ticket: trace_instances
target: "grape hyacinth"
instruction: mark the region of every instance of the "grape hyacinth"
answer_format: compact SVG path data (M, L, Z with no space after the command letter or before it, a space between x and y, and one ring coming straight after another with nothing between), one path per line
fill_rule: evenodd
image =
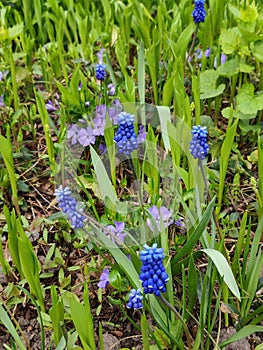
M208 132L206 127L202 127L199 125L197 126L193 126L192 131L192 139L190 143L190 151L194 158L197 159L203 160L206 156L209 150L209 147L207 143L207 138Z
M60 185L59 188L54 191L54 195L56 196L58 203L59 207L62 211L69 219L73 228L81 228L84 226L84 222L85 218L81 213L83 212L81 208L77 210L77 201L72 197L72 193L68 186L63 189L62 185Z
M143 305L142 303L143 297L141 294L141 293L140 289L132 289L129 295L129 300L127 304L127 308L142 309Z
M96 76L97 80L102 81L104 81L106 77L106 66L103 64L96 64L95 68L96 70Z
M193 12L192 13L193 18L195 23L197 24L201 22L204 22L206 15L206 13L204 7L205 0L194 0L195 7Z
M166 285L169 279L168 275L163 264L163 260L164 256L163 252L163 248L158 248L156 242L150 248L146 243L144 246L144 250L140 251L140 260L142 261L141 272L139 276L140 281L142 282L142 286L145 294L155 294L156 296L160 296L161 292L164 293L166 292Z
M132 151L138 147L138 140L134 130L134 119L135 119L134 115L125 112L121 112L118 117L118 123L119 127L116 134L114 138L114 140L117 144L117 149L120 154L124 153L128 156L130 155Z

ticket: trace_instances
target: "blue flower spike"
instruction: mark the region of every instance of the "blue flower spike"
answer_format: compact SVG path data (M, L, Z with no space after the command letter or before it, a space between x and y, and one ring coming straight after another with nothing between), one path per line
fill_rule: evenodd
M116 141L118 151L121 155L123 153L128 156L130 155L132 151L138 147L138 138L136 134L135 135L134 124L134 119L135 119L134 115L125 112L121 112L118 117L118 124L119 126L116 134L114 138L115 143Z
M193 12L192 13L193 18L194 22L195 23L197 24L201 22L204 22L206 16L206 12L204 8L204 6L205 0L194 0L195 7Z
M155 242L151 248L146 243L144 246L144 250L140 251L140 260L142 261L141 272L139 278L142 283L143 288L145 294L155 294L156 296L160 296L160 294L166 292L166 284L168 283L169 277L167 273L163 264L163 260L164 256L163 252L163 248L158 248Z
M106 77L106 66L103 64L99 64L101 63L95 65L97 66L95 68L96 72L96 76L97 80L102 81L104 81Z
M193 126L192 131L192 139L190 143L190 151L194 158L197 159L203 160L207 155L209 150L209 147L207 143L207 138L208 132L206 127L202 127L199 125L197 126Z
M143 307L142 301L143 299L143 295L142 297L140 289L132 289L129 295L129 300L126 306L128 307L126 308L142 309Z
M84 227L84 222L85 218L86 217L81 214L83 211L82 209L77 209L77 201L72 197L72 193L68 186L63 189L62 185L60 185L59 188L54 191L54 195L56 196L58 203L59 208L61 209L64 214L68 217L71 222L71 226L75 229L76 228L80 228Z

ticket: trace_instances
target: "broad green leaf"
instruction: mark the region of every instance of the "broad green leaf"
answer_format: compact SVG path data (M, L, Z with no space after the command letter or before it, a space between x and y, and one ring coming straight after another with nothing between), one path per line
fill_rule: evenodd
M112 186L112 184L109 178L103 163L102 161L91 145L90 149L92 161L99 186L99 189L103 199L104 201L107 196L110 199L111 203L116 204L118 201L117 195Z
M233 76L239 72L240 71L239 66L239 62L238 58L234 58L234 59L229 60L222 65L217 69L217 73L220 75L227 77L229 77Z
M59 300L54 304L53 302L53 306L50 308L49 313L52 323L54 339L55 345L58 346L61 341L63 334L61 326L63 324L64 320L64 306L62 301L60 300Z
M237 105L236 109L240 112L245 115L252 115L256 116L256 115L258 111L259 110L263 109L263 94L255 97L254 94L254 86L255 85L247 83L249 84L243 84L242 86L239 90L238 94L236 98ZM241 119L245 119L244 117Z
M219 38L219 42L222 48L222 51L226 54L231 54L239 48L242 39L242 35L238 27L233 27L235 28L223 29Z
M226 258L224 257L222 253L218 251L213 249L208 248L206 249L202 249L201 251L205 252L212 260L216 267L219 273L232 293L240 300L240 293L236 282L231 269L227 262Z
M255 4L256 3L251 3L246 6L246 8L241 10L241 20L244 22L249 23L253 23L257 21L258 17L258 13L257 8Z
M252 325L248 325L239 330L239 331L232 336L227 339L219 344L220 349L221 348L225 346L241 339L243 339L252 334L258 332L263 332L263 327L261 326Z
M8 29L8 39L12 40L14 39L22 33L24 29L24 25L25 24L22 23L18 24Z
M241 19L241 13L239 9L230 4L228 4L228 7L229 9L236 18Z
M219 76L218 72L214 70L206 70L200 74L200 99L205 99L214 97L218 96L223 93L223 92L225 88L225 84L221 84L217 87L217 80Z
M252 42L251 49L253 55L258 61L263 62L263 41L257 41L253 43Z

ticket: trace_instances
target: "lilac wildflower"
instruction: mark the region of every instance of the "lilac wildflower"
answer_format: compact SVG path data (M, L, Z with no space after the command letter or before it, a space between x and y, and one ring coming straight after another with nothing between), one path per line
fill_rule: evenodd
M165 206L161 206L159 209L156 205L153 205L150 209L149 207L149 211L152 215L153 219L147 218L146 222L151 231L154 231L154 227L153 226L152 221L154 218L158 230L167 228L167 227L173 223L172 214ZM162 227L161 225L162 222Z
M116 226L110 225L108 225L104 228L106 228L105 233L113 242L115 242L114 237L113 238L110 234L109 236L109 232L116 237L119 241L124 242L124 240L126 235L127 234L123 233L125 227L125 223L123 222L114 222L114 225ZM118 241L117 242L118 244Z
M105 50L103 47L97 54L99 64L102 64L103 62L103 54Z
M157 247L157 243L154 243L152 247L149 247L146 243L144 246L144 250L140 251L140 260L142 261L141 272L139 276L140 281L142 282L142 286L145 294L153 294L153 293L157 296L159 296L161 292L164 293L166 292L166 285L169 279L168 275L163 264L163 257L164 259L163 249Z
M81 91L83 85L81 81L78 86L78 91Z
M100 143L98 147L98 148L101 156L102 155L106 152L107 149L105 144L104 143Z
M95 137L93 133L93 129L89 126L86 128L81 128L79 131L78 137L78 141L81 145L85 147L91 144L94 144L95 142Z
M5 78L8 73L8 72L6 69L4 72L0 71L0 81L1 81Z
M211 53L211 49L209 48L205 50L204 55L206 58L209 58Z
M109 282L109 271L108 269L104 269L100 277L99 283L97 284L99 288L106 288L106 287Z
M113 96L115 93L115 87L113 83L109 83L107 87L108 87L108 92L109 96Z
M4 99L4 95L3 93L0 97L0 107L5 107Z
M55 106L51 100L47 100L49 101L45 104L45 106L48 112L55 112L58 108L59 107Z
M194 158L197 159L203 160L206 156L208 152L209 148L208 144L207 143L207 136L208 132L206 127L202 127L199 125L197 126L193 126L192 131L192 139L190 143L190 151Z
M193 13L192 11L193 20L194 18L194 23L199 24L197 23L204 22L206 15L206 13L204 7L205 0L194 0L195 7Z
M85 103L85 107L88 108L90 105L90 101L86 101Z
M142 303L143 297L141 294L141 293L140 289L132 289L130 292L129 296L129 300L126 306L128 307L126 308L142 309L143 305Z
M147 134L145 130L145 126L144 125L140 125L138 131L138 144L140 144L144 142L146 138L146 134Z
M114 126L118 124L118 116L121 111L122 111L122 107L120 101L117 99L115 99L112 103L111 107L108 108L108 114L109 118Z
M77 124L73 124L69 126L67 134L67 138L70 139L72 144L76 144L78 142L79 132L80 129L78 125Z

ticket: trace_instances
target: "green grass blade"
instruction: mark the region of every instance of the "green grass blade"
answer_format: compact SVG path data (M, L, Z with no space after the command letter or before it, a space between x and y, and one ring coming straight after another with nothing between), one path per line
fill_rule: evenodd
M12 322L7 313L2 305L1 301L0 304L0 318L1 322L6 328L14 339L16 343L19 347L22 350L26 350L26 348L23 344Z

